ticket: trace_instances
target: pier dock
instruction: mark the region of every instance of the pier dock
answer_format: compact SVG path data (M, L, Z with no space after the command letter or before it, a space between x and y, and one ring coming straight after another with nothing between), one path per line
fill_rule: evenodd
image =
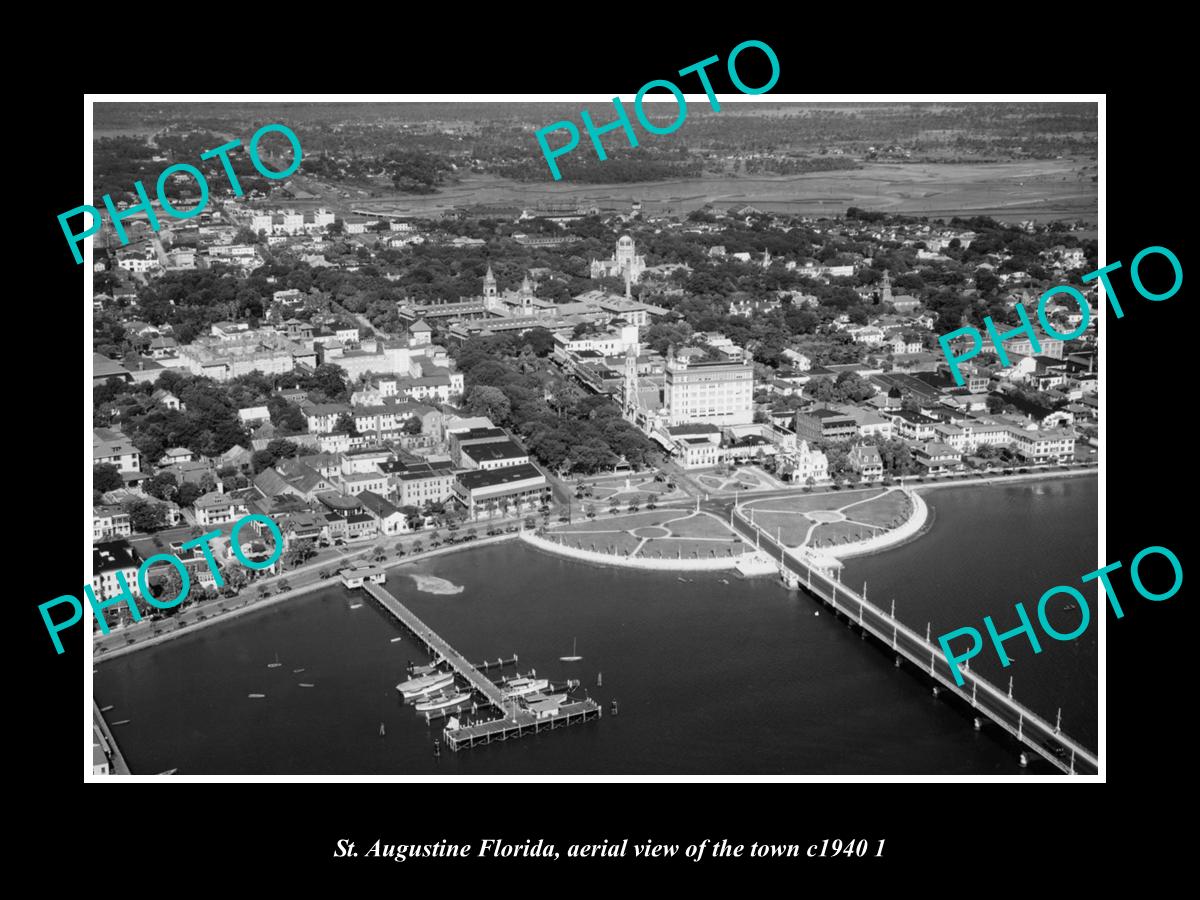
M366 580L361 586L364 591L390 613L423 644L431 655L447 664L483 698L486 704L494 707L503 714L497 719L443 732L447 742L452 751L492 742L583 722L600 716L600 706L589 699L562 704L554 715L539 715L522 707L516 700L506 700L502 690L382 586Z

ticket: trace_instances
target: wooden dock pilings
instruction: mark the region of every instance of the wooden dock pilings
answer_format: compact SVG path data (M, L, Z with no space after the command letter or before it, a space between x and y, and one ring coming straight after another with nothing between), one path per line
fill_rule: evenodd
M600 717L601 710L598 704L589 699L564 703L554 713L538 715L521 707L517 701L505 699L503 690L479 671L480 667L472 664L380 585L367 582L361 588L390 613L424 645L433 657L444 662L465 679L483 700L482 706L493 706L503 712L500 718L443 732L447 745L454 751L492 742L564 727ZM485 670L490 666L516 665L517 656L514 652L512 659L482 665ZM439 717L428 715L427 722ZM447 709L440 717L446 717Z
M599 718L603 714L600 706L591 699L565 704L560 707L557 714L540 718L526 710L520 710L514 715L486 722L474 724L453 730L445 729L442 734L451 750L456 751L490 743L494 741L504 741L547 730L552 730Z

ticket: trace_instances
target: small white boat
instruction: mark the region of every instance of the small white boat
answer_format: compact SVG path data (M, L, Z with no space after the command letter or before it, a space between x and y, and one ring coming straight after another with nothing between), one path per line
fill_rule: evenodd
M297 668L293 669L293 673L296 674L301 673L305 671L305 668L301 667L302 668Z
M349 608L352 609L357 609L363 606L363 602L350 603Z
M250 693L247 698L254 699L261 699L266 697L266 695L261 693Z
M536 692L549 687L549 679L518 678L504 685L504 699L512 699Z
M415 708L419 712L424 712L442 709L460 704L470 700L470 694L465 692L458 692L449 695L443 694L433 697L422 702L417 703Z
M278 659L278 655L276 652L274 662L267 665L268 668L276 668L282 666Z
M106 712L112 710L114 707L114 705L109 705L102 707L100 711L102 712Z
M304 688L310 688L316 686L312 683L299 683L298 686Z
M128 724L132 720L120 720L112 723L115 726L123 725Z
M455 677L453 672L436 672L407 680L396 685L396 689L400 692L405 699L409 699L427 694L445 687L453 683Z
M392 643L398 642L403 640L403 636L398 636L393 638L389 641Z
M560 661L577 661L582 660L583 656L577 655L577 640L573 638L573 646L572 655L568 656L560 657Z

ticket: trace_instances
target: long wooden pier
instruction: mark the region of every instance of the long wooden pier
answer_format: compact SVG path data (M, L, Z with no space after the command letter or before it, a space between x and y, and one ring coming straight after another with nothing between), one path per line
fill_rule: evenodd
M1092 752L1012 697L966 667L960 671L965 685L959 686L941 649L859 594L790 553L766 532L742 518L740 508L734 519L736 529L753 540L757 538L780 561L783 568L796 576L801 586L894 652L898 662L902 657L935 681L935 692L941 688L949 691L1058 769L1068 774L1098 774L1098 759Z
M441 659L469 683L485 702L501 711L501 718L443 732L449 747L454 750L556 728L600 717L600 706L590 699L563 704L556 715L540 718L520 705L518 701L505 699L503 690L483 674L470 662L384 588L377 584L366 582L361 587L421 642L435 659Z

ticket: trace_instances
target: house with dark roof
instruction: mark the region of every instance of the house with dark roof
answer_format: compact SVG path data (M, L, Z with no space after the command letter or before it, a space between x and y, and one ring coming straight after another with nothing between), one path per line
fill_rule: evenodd
M119 362L99 353L93 353L91 357L91 376L92 384L99 382L106 382L110 378L118 378L124 382L132 382L133 377L129 370Z
M380 533L386 535L397 534L408 530L406 518L400 510L384 497L369 490L365 490L357 495L365 513L375 519Z

